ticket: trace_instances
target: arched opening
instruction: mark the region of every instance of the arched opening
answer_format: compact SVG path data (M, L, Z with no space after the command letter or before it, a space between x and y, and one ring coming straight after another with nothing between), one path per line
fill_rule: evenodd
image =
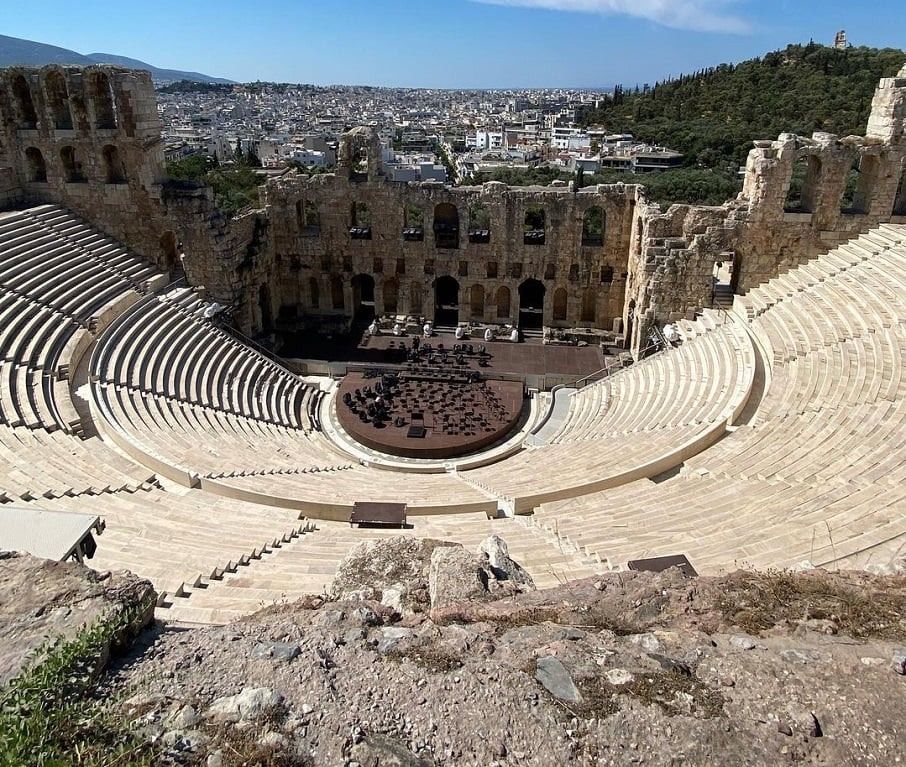
M331 305L333 310L338 311L344 311L345 307L344 288L342 278L338 275L332 275L330 279L331 297Z
M319 237L321 231L320 214L317 204L310 200L306 200L304 204L301 202L297 203L298 209L297 215L301 216L299 221L303 236L308 237Z
M74 148L71 146L64 146L60 151L60 157L63 168L64 178L67 183L82 183L86 181L81 164L76 157Z
M309 297L309 308L316 311L320 308L320 288L318 279L313 276L308 279Z
M351 283L353 295L353 320L357 323L370 323L375 316L375 280L370 274L357 274L352 279Z
M366 146L360 143L353 148L351 156L349 179L354 182L362 182L368 180L368 151Z
M820 179L822 166L820 158L814 155L810 155L799 158L794 164L790 176L789 185L783 211L793 213L809 213L814 211L817 200L818 184Z
M865 155L854 161L847 176L847 181L841 201L841 212L848 214L866 214L870 212L871 204L877 183L879 166L878 156L872 155Z
M486 207L481 203L477 203L469 208L469 213L468 236L470 242L486 244L490 242L491 230L491 223L490 213Z
M499 286L496 293L496 316L498 320L508 320L511 316L511 290L506 286Z
M892 211L892 215L897 216L906 216L906 169L901 174L894 202L894 206Z
M372 219L371 214L366 204L362 201L352 202L350 215L351 223L349 231L351 239L361 239L370 240L372 237Z
M440 248L459 248L459 220L457 207L450 203L439 203L434 210L434 220L433 225L435 240L435 247Z
M556 322L565 322L567 319L568 303L568 292L564 287L560 287L555 290L553 297L553 320Z
M268 334L273 333L273 323L271 301L271 297L269 287L265 284L261 284L259 288L259 296L258 300L261 319L261 329L263 333Z
M482 319L484 314L485 293L482 284L476 283L471 286L470 293L470 315L472 319Z
M24 76L17 75L12 78L11 88L14 101L14 105L18 127L20 129L35 129L37 126L37 116L30 88Z
M97 129L116 129L116 115L112 88L108 76L102 72L96 72L90 80L90 94L94 104L95 124Z
M582 296L582 300L580 316L580 321L594 327L596 320L596 314L597 294L594 288L590 287L586 287L583 291Z
M523 228L524 234L523 240L525 245L537 245L545 243L545 212L543 206L536 204L528 205L525 211Z
M451 276L443 276L435 279L435 313L434 324L438 327L454 327L458 325L459 319L459 282Z
M424 236L424 211L420 206L410 203L405 206L404 211L404 227L402 233L404 240L411 241L422 241Z
M119 154L118 148L113 145L108 145L103 148L103 158L105 170L105 182L109 184L121 184L126 182L125 170Z
M735 255L734 251L725 251L720 254L714 265L712 275L712 291L711 300L712 304L728 308L732 307L734 291Z
M29 182L47 182L47 174L46 163L40 150L34 147L28 147L25 152L27 177Z
M57 71L52 71L46 76L44 84L48 107L53 125L56 130L73 130L73 120L70 108L68 91L65 80L61 73Z
M582 240L582 246L599 246L603 245L605 229L605 213L602 207L598 206L593 206L586 211L583 217Z
M543 314L545 287L541 281L530 278L521 283L519 287L519 328L524 329L540 329L543 325Z
M159 237L160 259L161 267L167 270L171 270L179 265L178 241L175 234L172 230L167 230Z
M399 282L395 277L391 277L384 280L383 285L383 312L389 314L396 314L399 310Z

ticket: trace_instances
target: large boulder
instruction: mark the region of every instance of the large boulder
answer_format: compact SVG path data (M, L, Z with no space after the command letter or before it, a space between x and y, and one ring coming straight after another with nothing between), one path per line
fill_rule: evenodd
M329 591L330 598L336 600L365 599L381 601L401 614L425 611L429 604L429 574L432 552L439 548L460 546L452 542L403 536L397 536L363 542L354 546L338 565L334 580Z
M129 622L120 629L111 641L124 644L152 620L157 596L150 582L128 572L100 573L76 562L60 562L38 558L27 554L3 553L0 557L0 686L19 675L36 651L50 639L58 638L71 639L82 629L101 619L111 619L129 611ZM96 666L105 665L110 646L102 648Z

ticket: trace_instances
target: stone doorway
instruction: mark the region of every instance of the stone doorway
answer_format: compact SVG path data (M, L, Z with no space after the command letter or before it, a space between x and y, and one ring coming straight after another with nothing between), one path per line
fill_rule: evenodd
M374 278L367 274L358 274L353 277L351 282L353 294L353 321L357 324L361 323L368 324L375 318L375 285Z
M545 290L543 283L538 280L529 278L519 285L519 326L521 330L532 329L541 329L543 325L543 314Z
M441 276L435 282L435 312L434 323L436 327L457 327L459 320L459 284L452 276Z

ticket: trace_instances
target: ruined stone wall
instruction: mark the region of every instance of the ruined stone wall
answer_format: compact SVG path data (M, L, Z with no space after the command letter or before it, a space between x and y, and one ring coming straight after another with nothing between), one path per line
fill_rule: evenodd
M271 283L274 311L281 306L296 307L304 313L352 315L356 309L355 277L362 274L374 278L375 312L434 317L436 280L448 276L459 286L459 320L481 323L519 322L520 286L533 279L543 287L543 321L546 326L609 326L622 314L625 285L626 258L637 186L622 184L588 188L575 192L566 186L539 188L509 188L493 181L480 187L451 188L435 182L400 184L349 173L342 161L336 174L308 178L293 176L269 183L264 197L269 225L269 250L276 268L276 281ZM544 242L524 238L526 211L531 208L544 212ZM605 215L602 240L583 243L583 217L588 212ZM371 220L368 237L358 237L350 231L360 224L352 207L364 204ZM434 230L453 220L456 232ZM488 216L483 224L475 221L478 207ZM470 230L489 231L488 237L470 235ZM310 223L315 210L317 227ZM413 227L413 210L419 225Z
M730 259L734 262L733 288L741 293L884 222L906 222L906 186L903 173L906 166L906 66L896 78L883 79L875 93L866 136L839 137L819 132L808 138L785 133L773 141L757 140L748 155L743 190L737 199L717 208L674 206L664 213L657 205L640 204L637 208L627 266L629 274L624 322L631 327L631 346L635 351L644 346L647 327L690 315L710 303L713 266L716 261ZM790 187L801 180L802 192L791 199Z
M160 186L166 175L155 94L149 73L108 66L73 67L52 65L40 68L10 68L0 72L0 140L7 148L7 172L20 190L19 203L55 202L71 209L148 258L159 260L159 237L165 228L159 203Z

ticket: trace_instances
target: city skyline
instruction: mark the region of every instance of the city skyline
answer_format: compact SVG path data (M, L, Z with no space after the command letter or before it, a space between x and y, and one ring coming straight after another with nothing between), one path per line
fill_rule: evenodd
M888 1L874 4L870 15L840 0L818 4L778 0L673 0L464 0L419 4L397 0L348 0L343 6L318 0L297 4L281 0L266 0L253 6L232 2L187 4L163 0L145 18L131 17L122 4L101 0L84 0L77 15L60 2L22 7L7 21L6 34L89 53L101 52L132 57L157 66L197 71L242 82L263 81L435 88L593 88L649 83L723 63L749 59L794 43L832 43L836 32L844 28L851 44L875 47L902 47L898 32L906 20L906 8Z

